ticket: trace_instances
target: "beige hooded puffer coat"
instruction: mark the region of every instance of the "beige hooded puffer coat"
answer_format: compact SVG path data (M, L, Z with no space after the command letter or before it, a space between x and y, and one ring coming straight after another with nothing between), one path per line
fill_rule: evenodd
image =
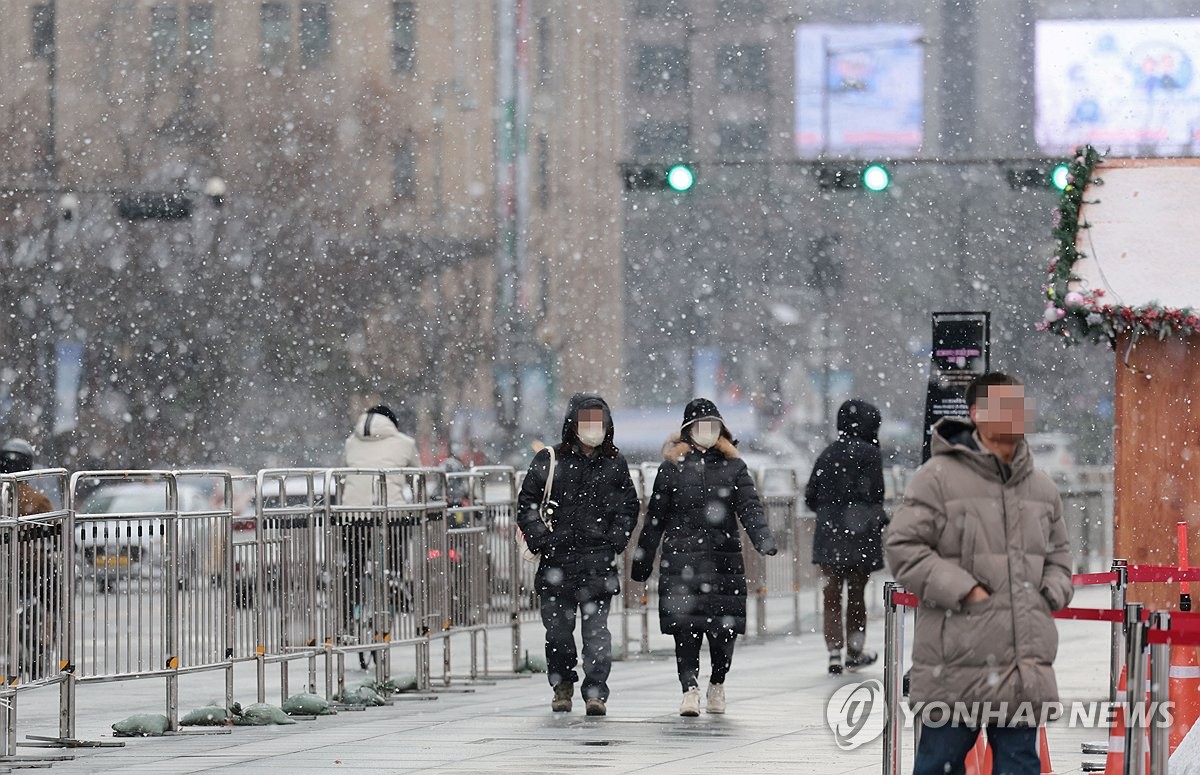
M1071 550L1058 491L1051 478L1034 469L1027 442L1020 442L1010 467L978 444L971 422L946 417L933 427L932 458L918 470L888 528L885 540L886 562L900 584L919 597L912 658L910 703L991 702L991 712L999 712L998 703L1007 703L1006 721L1024 710L1017 706L1027 701L1040 719L1044 704L1059 701L1053 665L1059 637L1050 612L1066 607L1073 595ZM965 605L964 598L977 583L992 593L985 601Z

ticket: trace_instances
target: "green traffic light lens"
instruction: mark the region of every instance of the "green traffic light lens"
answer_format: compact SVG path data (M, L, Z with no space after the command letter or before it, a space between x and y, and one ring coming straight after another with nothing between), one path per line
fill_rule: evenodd
M1063 163L1055 166L1051 173L1051 180L1052 184L1057 190L1061 191L1065 190L1069 182L1069 168L1067 164Z
M684 192L692 188L695 182L695 176L693 172L687 165L680 164L670 167L667 173L667 184L673 191Z
M864 186L869 190L875 192L881 192L888 188L890 184L890 175L886 168L880 165L874 164L865 168L862 174L862 181Z

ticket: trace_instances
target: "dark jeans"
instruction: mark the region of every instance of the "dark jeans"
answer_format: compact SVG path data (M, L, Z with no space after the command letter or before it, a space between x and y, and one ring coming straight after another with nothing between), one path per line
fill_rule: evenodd
M923 723L912 775L965 775L965 758L975 744L980 729L964 726L945 725L936 728ZM1041 772L1037 727L1009 727L987 726L987 736L993 759L992 775L1037 775Z
M840 650L847 645L849 655L861 654L865 640L866 620L865 589L869 573L848 567L822 565L824 603L823 612L825 641L828 651ZM845 623L842 614L842 594L843 584L846 590Z
M737 634L730 630L723 630L716 633L683 633L674 635L677 666L680 682L684 691L697 687L700 668L700 653L704 638L708 639L712 671L710 680L711 684L723 684L731 665Z
M541 592L541 617L546 630L546 655L548 679L552 686L564 681L576 683L579 677L575 670L578 656L574 634L577 608L582 614L581 630L583 672L582 697L607 700L610 691L606 682L611 670L611 634L606 624L612 596L589 599L579 594L580 590L567 584L542 587Z

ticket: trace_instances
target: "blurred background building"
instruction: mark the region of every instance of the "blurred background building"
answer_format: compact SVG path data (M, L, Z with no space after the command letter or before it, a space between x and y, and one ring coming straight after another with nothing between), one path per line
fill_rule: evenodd
M1125 154L1190 154L1200 119L1191 65L1200 48L1191 6L1178 0L1118 8L1093 1L792 2L787 0L606 0L578 5L535 0L211 0L0 0L0 157L0 342L0 428L38 439L48 462L83 465L335 463L352 416L370 402L395 405L432 458L455 439L508 455L532 438L555 435L564 399L580 388L605 393L619 410L627 451L649 455L690 396L707 393L729 410L750 447L799 459L826 440L830 407L855 394L884 408L886 443L903 463L918 455L932 310L991 310L994 365L1027 376L1047 427L1075 433L1082 463L1106 460L1111 429L1111 356L1098 349L1065 350L1033 328L1044 308L1037 292L1050 256L1050 220L1057 194L1043 175L1081 140ZM673 191L652 174L681 162L695 175L689 191ZM881 162L891 182L877 193L852 185L868 162Z

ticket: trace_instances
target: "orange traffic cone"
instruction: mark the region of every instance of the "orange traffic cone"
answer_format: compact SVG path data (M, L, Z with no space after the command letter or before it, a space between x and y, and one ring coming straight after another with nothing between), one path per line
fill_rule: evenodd
M1039 729L1039 743L1040 771L1041 775L1055 775L1054 771L1050 762L1050 758L1046 728L1042 725Z
M991 775L993 767L992 754L990 748L987 744L985 731L981 729L975 745L964 760L965 768L965 775Z
M1174 718L1169 734L1169 746L1172 753L1187 734L1200 717L1200 655L1195 646L1172 646L1170 654L1169 681L1169 698L1174 704Z

